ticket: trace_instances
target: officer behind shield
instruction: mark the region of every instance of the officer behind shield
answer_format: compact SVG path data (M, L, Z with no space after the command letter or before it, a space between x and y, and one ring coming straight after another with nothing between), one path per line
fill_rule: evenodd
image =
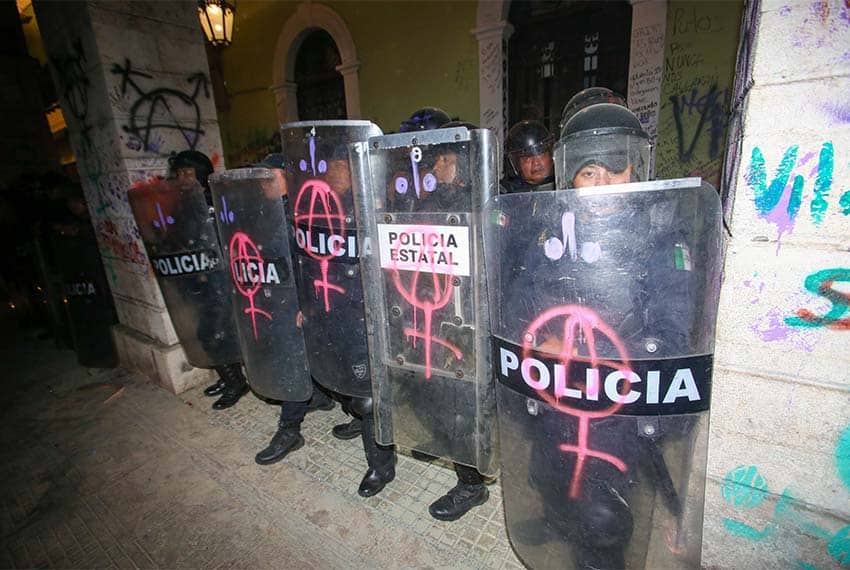
M455 486L429 506L429 512L436 520L449 521L457 520L474 507L484 504L489 498L489 492L485 485L483 477L474 467L453 463L458 480ZM452 149L444 149L427 168L438 182L434 192L420 200L410 200L411 211L451 211L449 205L458 203L450 197L457 192L468 192L469 172L459 172L458 157ZM428 107L414 112L411 118L401 123L399 132L425 131L441 128L464 127L477 130L477 126L460 121L451 121L447 113L437 108ZM411 454L414 458L425 461L430 461L436 458L414 449ZM461 395L446 393L446 408L450 409L454 407L453 399ZM471 393L465 395L470 401L474 401L474 396L471 392L473 384L466 384ZM408 395L414 402L418 395L414 392ZM461 431L471 429L467 427L460 427ZM449 447L446 443L437 447Z
M568 121L579 111L589 106L601 103L609 103L627 107L625 99L607 87L589 87L577 93L565 104L559 125L559 129L563 129Z
M526 192L540 190L554 190L554 175L552 153L554 138L547 128L539 121L525 120L516 124L509 130L505 145L505 153L508 158L512 172L508 173L501 182L501 193Z
M307 413L317 410L328 411L334 409L334 402L314 380L312 398L304 401L282 401L278 428L268 445L255 455L255 462L260 465L269 465L280 461L293 451L298 449L304 445L304 439L301 433L301 425ZM279 153L273 153L268 155L254 167L269 169L275 176L274 181L263 185L264 194L271 199L279 196L283 200L284 210L288 211L288 196L284 174L284 170L286 162L284 156ZM291 326L301 326L301 322L294 322Z
M203 153L196 150L185 150L169 158L169 178L188 181L196 181L202 185L207 204L212 206L212 199L208 179L214 170L211 160ZM218 381L204 389L203 393L208 396L221 396L213 403L212 408L218 410L229 408L236 404L239 400L248 390L248 386L243 374L241 363L236 362L226 365L216 366L215 370L219 376ZM217 342L216 333L220 328L219 323L215 321L222 316L219 312L200 312L197 336L206 349L210 345Z
M616 261L603 258L545 260L537 239L525 255L525 267L547 268L546 276L514 281L516 299L534 299L534 307L524 307L526 319L567 298L592 309L615 330L633 360L673 357L688 351L694 301L690 268L677 264L677 251L688 247L674 225L653 231L649 212L636 212L596 205L576 213L576 240L595 241L622 253ZM642 429L642 416L614 415L594 421L593 449L618 456L629 468L624 473L605 461L588 460L584 467L584 486L580 498L569 498L570 475L577 467L574 455L551 452L561 441L563 431L574 422L572 417L553 409L539 415L538 432L527 436L532 438L530 486L543 497L543 520L527 520L511 528L511 535L526 545L541 545L552 540L565 540L570 543L576 568L625 568L626 552L638 523L633 517L634 492L642 476L652 481L667 510L678 518L683 506L660 449L666 438L686 436L693 424L670 415L651 431ZM587 191L597 186L645 181L649 172L649 141L637 118L625 106L596 102L575 113L564 125L555 155L559 186ZM560 355L563 343L557 331L541 331L534 350ZM587 338L572 339L579 353L588 353ZM633 228L646 228L639 240L632 232Z

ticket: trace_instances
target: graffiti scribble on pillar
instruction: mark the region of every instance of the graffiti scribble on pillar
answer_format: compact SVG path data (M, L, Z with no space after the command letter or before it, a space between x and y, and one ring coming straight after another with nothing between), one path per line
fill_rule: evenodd
M202 90L206 99L210 97L208 77L200 72L188 76L186 80L193 88L191 93L168 87L161 87L148 90L143 89L134 79L139 77L153 79L152 75L132 69L132 65L129 59L125 59L125 65L113 64L111 72L122 77L121 94L126 96L129 86L133 89L138 97L132 104L129 111L129 124L122 127L126 132L140 141L144 151L153 151L154 142L157 131L177 130L184 139L189 149L195 149L201 136L205 132L201 127L201 112L197 100Z

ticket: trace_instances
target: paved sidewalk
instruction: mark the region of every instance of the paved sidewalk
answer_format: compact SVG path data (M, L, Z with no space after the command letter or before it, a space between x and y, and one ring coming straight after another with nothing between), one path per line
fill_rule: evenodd
M366 466L359 440L339 441L330 436L330 428L347 417L339 410L310 413L302 428L308 445L278 464L258 467L252 457L273 435L279 410L250 395L230 410L214 412L199 388L175 397L136 374L121 370L89 370L76 366L73 352L54 350L49 342L33 341L1 352L5 365L4 398L0 403L0 473L3 483L0 493L0 567L289 568L523 568L510 549L504 530L499 484L490 485L491 500L455 523L442 523L429 517L426 506L456 483L453 471L400 456L396 478L379 496L362 500L355 492Z

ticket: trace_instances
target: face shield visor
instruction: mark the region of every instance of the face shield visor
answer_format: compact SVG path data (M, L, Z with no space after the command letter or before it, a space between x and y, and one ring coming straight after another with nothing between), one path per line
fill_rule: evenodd
M522 166L524 161L528 168L535 168L534 163L534 159L538 157L544 161L544 163L548 163L547 156L551 157L553 145L553 139L549 137L535 144L507 152L507 157L515 175L519 177L523 177L523 171Z
M568 135L561 139L556 146L554 155L556 184L558 188L573 188L645 181L649 178L650 154L651 146L645 132L630 128L614 127L582 131Z

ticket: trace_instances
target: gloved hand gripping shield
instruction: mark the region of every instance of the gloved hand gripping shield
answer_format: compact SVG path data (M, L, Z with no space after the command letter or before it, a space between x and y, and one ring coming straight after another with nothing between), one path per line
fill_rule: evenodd
M470 466L489 476L496 474L495 402L488 347L489 331L480 211L484 201L497 192L497 144L490 131L457 127L376 137L351 147L351 160L362 241L372 244L361 258L364 275L369 345L379 443L398 445Z
M485 238L492 331L493 365L497 388L502 483L508 535L516 551L528 567L665 568L699 567L714 336L720 273L720 205L716 191L696 178L549 192L505 195L491 199L485 210Z
M303 331L311 373L318 382L328 389L349 396L368 398L371 394L361 276L359 260L362 248L357 236L357 220L354 210L347 145L382 134L377 126L367 121L316 121L286 124L281 127L283 153L287 157L286 176L295 242L293 246L297 261L294 266L301 310L303 314Z
M215 225L202 188L198 183L175 179L155 181L128 191L129 202L175 329L190 364L204 369L241 361L233 315L230 288L230 277L222 257Z
M303 401L311 398L312 388L303 335L296 322L299 308L294 276L292 271L291 228L286 219L283 192L285 187L282 175L265 168L245 168L218 173L210 177L217 222L224 250L224 256L232 281L230 290L235 308L235 318L249 383L256 392L268 398L285 401Z

